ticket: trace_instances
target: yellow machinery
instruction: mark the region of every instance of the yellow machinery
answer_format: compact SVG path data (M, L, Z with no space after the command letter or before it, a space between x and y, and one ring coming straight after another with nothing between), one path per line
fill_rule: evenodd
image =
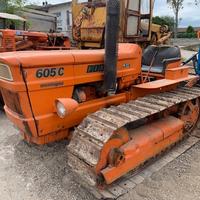
M171 33L168 32L168 27L152 24L152 15L154 3L154 0L149 0L143 1L137 0L133 1L125 0L120 1L121 5L120 12L120 25L119 42L124 42L135 43L139 44L144 47L150 44L162 43L170 37ZM96 0L98 1L90 0L86 1L80 0L73 0L72 3L73 29L72 28L73 35L73 39L78 43L80 48L102 48L104 44L105 31L106 17L106 0Z

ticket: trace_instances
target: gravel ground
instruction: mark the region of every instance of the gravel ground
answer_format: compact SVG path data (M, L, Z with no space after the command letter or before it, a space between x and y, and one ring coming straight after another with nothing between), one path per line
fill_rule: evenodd
M200 44L200 40L196 38L191 39L185 38L178 38L176 39L171 39L171 42L175 45L184 47L185 46L189 46L193 45Z
M93 200L94 197L81 188L73 179L69 171L66 167L66 141L56 143L49 145L42 146L30 145L23 141L19 135L18 132L6 118L4 114L0 112L0 186L0 200L78 200L82 199L89 200Z
M198 52L194 51L190 51L182 49L181 48L181 52L182 58L187 59L196 54Z
M43 146L30 145L21 140L18 132L6 118L4 114L0 111L0 196L0 200L83 200L94 200L95 198L74 181L72 175L66 166L66 146L67 142L65 141ZM128 194L120 198L120 200L196 200L200 199L200 164L199 160L200 156L200 143L183 155L166 166L150 178L147 179Z

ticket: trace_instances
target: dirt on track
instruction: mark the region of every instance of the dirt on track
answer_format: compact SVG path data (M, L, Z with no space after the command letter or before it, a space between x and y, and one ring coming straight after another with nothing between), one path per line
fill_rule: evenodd
M66 164L67 157L66 150L67 141L63 141L43 146L30 145L23 141L19 135L18 132L6 118L3 112L0 112L0 200L83 200L94 200L95 198L74 181L72 176ZM120 198L120 200L196 200L200 199L200 143L197 143L196 145L184 154L154 174L149 178L132 190L131 192Z

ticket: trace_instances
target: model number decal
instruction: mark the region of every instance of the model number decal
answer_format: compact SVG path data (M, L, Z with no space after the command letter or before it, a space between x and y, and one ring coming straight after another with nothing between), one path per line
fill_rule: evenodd
M49 77L62 76L64 75L64 68L62 67L60 68L41 68L36 71L36 77L39 78L45 77L45 78Z

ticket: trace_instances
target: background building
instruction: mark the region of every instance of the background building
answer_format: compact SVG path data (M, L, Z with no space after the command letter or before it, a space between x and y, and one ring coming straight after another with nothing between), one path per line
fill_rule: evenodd
M178 28L178 33L185 33L187 31L187 27L185 28ZM199 30L200 32L200 27L193 27L194 31L197 33Z
M71 35L72 20L71 7L71 1L63 3L55 4L48 4L47 0L45 3L44 1L42 6L32 5L27 6L32 9L48 13L49 14L56 16L57 20L56 23L56 27L57 27L55 31L64 33L65 34L69 36Z
M27 9L26 7L23 11L23 16L26 20L27 18L27 26L29 31L33 31L48 32L51 30L56 30L57 26L57 19L55 15L42 11L37 10L33 9Z
M48 13L53 14L57 17L57 31L62 32L70 32L71 30L72 23L71 6L71 2L66 2L68 3L63 3L52 5L47 5Z

